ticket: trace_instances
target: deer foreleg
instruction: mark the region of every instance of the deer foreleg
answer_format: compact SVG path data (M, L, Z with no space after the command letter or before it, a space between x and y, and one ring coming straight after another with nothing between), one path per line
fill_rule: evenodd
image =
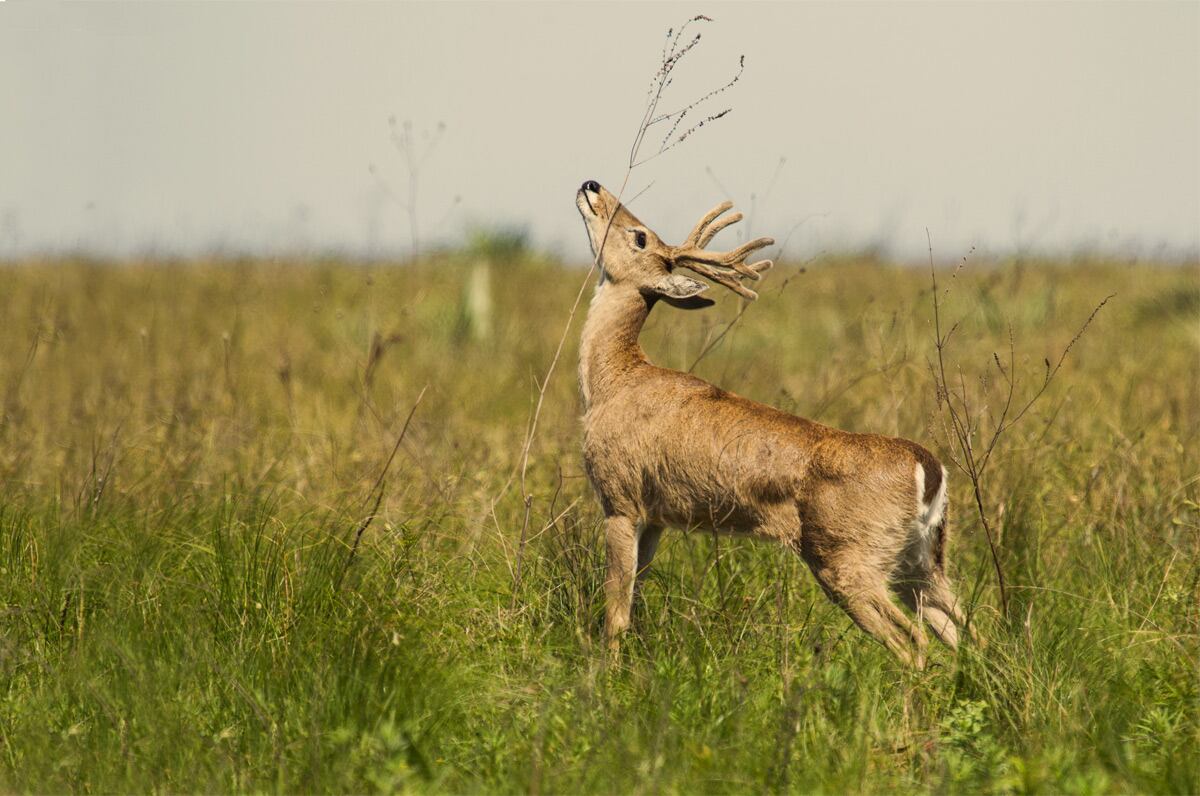
M605 635L610 652L619 651L619 636L629 627L633 593L638 563L638 538L635 520L622 516L607 517L605 523L607 574L605 584L606 611L605 616Z

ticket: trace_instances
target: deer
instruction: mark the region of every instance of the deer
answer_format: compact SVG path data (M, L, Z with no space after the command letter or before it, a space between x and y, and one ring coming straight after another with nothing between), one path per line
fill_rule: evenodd
M706 249L716 234L744 217L724 201L703 216L680 246L668 245L595 180L587 180L575 197L600 274L581 334L578 374L583 404L583 457L585 470L603 512L606 563L604 635L609 653L618 653L637 593L667 527L777 541L801 557L826 595L860 627L908 666L924 669L927 646L922 621L952 650L958 647L960 629L975 638L946 575L947 470L929 450L907 439L842 431L739 396L691 375L651 364L638 340L650 311L661 302L688 311L716 303L702 294L709 285L682 273L684 268L751 301L758 297L742 280L758 281L773 261L746 262L749 256L775 242L763 236L724 253ZM915 622L892 601L893 594L915 615Z

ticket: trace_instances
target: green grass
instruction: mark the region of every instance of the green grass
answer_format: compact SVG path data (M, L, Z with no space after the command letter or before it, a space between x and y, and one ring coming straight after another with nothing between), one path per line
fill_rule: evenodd
M607 663L601 649L603 556L598 511L580 467L574 331L547 396L528 478L534 499L527 546L519 553L523 506L512 480L537 386L552 355L582 273L526 257L492 267L494 329L478 330L464 307L467 262L450 256L415 267L364 267L335 263L22 263L0 271L0 791L823 792L1195 792L1200 790L1200 542L1200 406L1197 401L1200 295L1196 269L1095 262L970 265L951 281L946 317L962 321L949 353L986 420L998 407L993 351L1006 357L1011 323L1023 395L1030 392L1099 300L1116 292L1034 411L1006 437L985 483L1013 603L1003 618L986 545L963 476L952 473L952 575L990 645L953 655L938 647L928 672L906 672L825 600L800 562L779 548L701 535L667 534L621 659ZM842 427L912 436L947 454L927 364L932 342L928 272L845 258L771 272L760 299L696 370L724 387ZM685 368L738 310L732 296L706 312L655 311L643 341L658 363ZM374 482L418 393L429 385L388 478L382 512L349 555Z

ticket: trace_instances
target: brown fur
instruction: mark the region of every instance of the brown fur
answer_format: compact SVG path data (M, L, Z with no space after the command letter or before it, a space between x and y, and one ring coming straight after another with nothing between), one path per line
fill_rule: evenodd
M580 380L585 406L584 463L606 517L608 572L606 583L606 633L613 650L627 627L636 581L651 561L664 526L774 539L801 555L826 593L865 629L903 660L921 667L926 643L922 630L890 600L890 588L953 647L964 620L943 571L944 515L943 467L929 451L909 440L841 431L729 393L695 377L651 364L637 341L650 310L660 299L686 308L712 303L696 297L707 286L674 271L681 265L753 299L740 279L757 279L771 262L743 263L747 255L773 242L764 237L723 255L702 250L716 231L741 215L715 220L730 207L723 204L704 217L682 247L667 246L602 187L588 182L576 197L595 252L601 250L602 275L585 324L581 343Z

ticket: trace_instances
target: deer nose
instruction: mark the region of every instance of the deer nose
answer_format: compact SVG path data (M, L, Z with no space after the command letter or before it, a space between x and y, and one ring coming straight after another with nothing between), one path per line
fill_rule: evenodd
M582 190L586 192L599 193L600 189L599 183L594 180L588 180L582 184Z

